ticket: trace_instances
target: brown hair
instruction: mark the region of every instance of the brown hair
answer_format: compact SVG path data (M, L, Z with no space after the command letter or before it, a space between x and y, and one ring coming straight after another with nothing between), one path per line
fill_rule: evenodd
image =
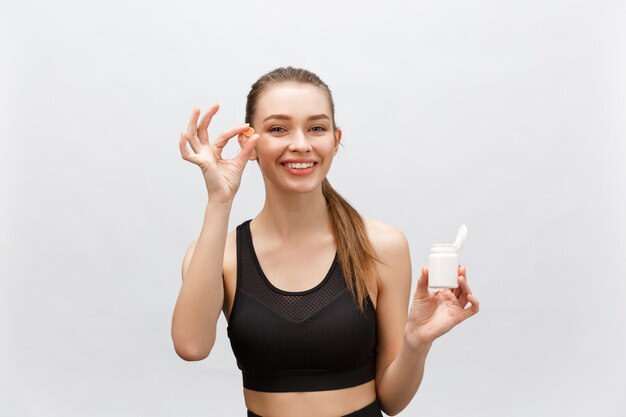
M359 307L363 312L367 293L367 285L377 278L375 263L380 262L375 253L367 234L363 218L331 185L326 177L322 183L322 192L326 200L328 209L331 215L333 231L336 239L338 256L342 267L348 288ZM303 84L310 84L319 88L325 93L329 101L333 126L333 130L337 129L334 113L334 104L330 89L316 74L304 69L289 66L275 69L263 75L253 84L247 97L245 121L251 124L258 100L261 94L276 83L293 82Z

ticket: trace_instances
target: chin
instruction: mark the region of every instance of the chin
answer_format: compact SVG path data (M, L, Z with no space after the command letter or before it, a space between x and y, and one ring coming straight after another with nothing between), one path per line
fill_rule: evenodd
M286 184L282 187L285 191L289 192L300 193L304 194L314 192L318 190L321 186L321 182L314 182L316 183L300 184L294 184L290 186Z
M280 192L291 193L305 194L314 192L318 190L321 186L322 180L313 181L310 179L306 181L271 181L273 188Z

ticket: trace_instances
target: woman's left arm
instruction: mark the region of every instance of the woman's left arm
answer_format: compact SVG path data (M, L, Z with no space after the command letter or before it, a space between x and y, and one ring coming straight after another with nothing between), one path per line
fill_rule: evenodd
M378 269L379 275L376 313L377 317L378 345L376 380L377 394L383 410L388 415L396 415L406 407L414 396L422 380L426 357L434 340L447 332L457 324L478 312L478 301L471 293L466 280L464 267L459 267L459 287L455 290L442 290L428 292L428 269L423 266L408 316L407 312L411 286L411 263L408 242L400 230L378 223L368 231L373 245L382 263Z

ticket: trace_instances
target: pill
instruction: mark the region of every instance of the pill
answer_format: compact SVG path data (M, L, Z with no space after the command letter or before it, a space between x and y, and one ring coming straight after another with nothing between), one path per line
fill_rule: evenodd
M249 138L253 135L254 135L255 131L252 127L249 127L244 133L245 136Z

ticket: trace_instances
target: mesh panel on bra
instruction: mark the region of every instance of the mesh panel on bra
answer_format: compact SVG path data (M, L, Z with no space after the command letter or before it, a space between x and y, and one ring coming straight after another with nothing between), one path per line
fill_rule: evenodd
M300 292L286 292L272 286L266 281L253 249L251 234L249 228L249 220L238 229L238 233L242 233L238 247L238 283L240 290L258 300L277 313L293 322L301 322L311 317L330 303L344 292L348 290L345 281L340 264L336 255L327 274L319 284L309 290Z

